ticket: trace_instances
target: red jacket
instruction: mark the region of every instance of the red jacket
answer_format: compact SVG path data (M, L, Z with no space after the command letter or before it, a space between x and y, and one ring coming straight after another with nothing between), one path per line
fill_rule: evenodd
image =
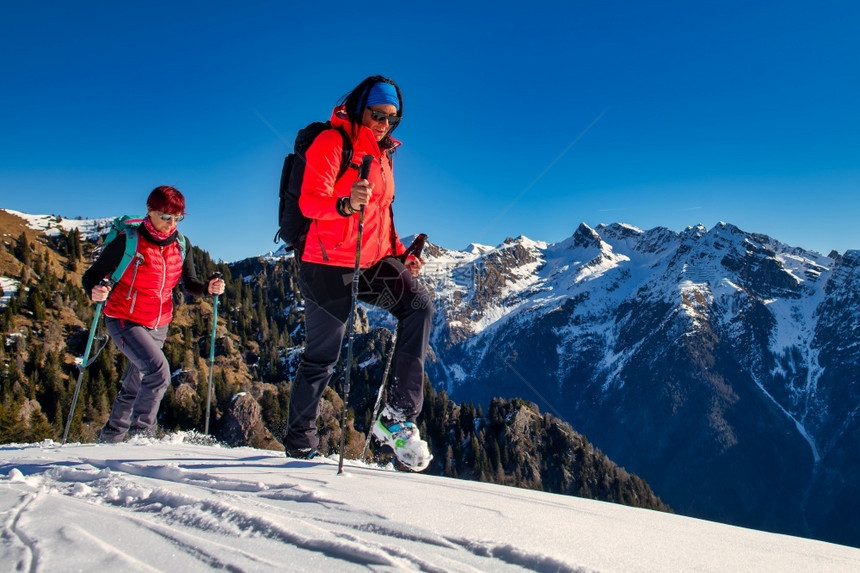
M138 232L137 255L118 282L113 288L105 306L104 315L114 318L124 319L151 328L168 325L173 318L173 301L172 292L182 275L183 260L180 245L175 240L164 246L158 245L149 240L144 233Z
M335 181L340 166L343 146L342 136L334 130L328 130L318 135L306 153L306 164L299 204L304 215L312 220L302 256L302 261L345 267L354 267L358 232L359 214L343 217L335 207L339 198L349 196L351 188L357 177L357 171L349 168L339 180ZM353 127L341 106L334 110L331 120L333 126L342 128L352 137L353 151L352 163L358 165L366 154L373 155L368 181L373 184L373 190L365 211L360 264L360 268L368 268L386 256L402 254L406 249L395 232L391 211L395 189L390 156L380 148L371 130L363 126L359 126L357 135L353 135ZM394 140L395 147L401 143Z

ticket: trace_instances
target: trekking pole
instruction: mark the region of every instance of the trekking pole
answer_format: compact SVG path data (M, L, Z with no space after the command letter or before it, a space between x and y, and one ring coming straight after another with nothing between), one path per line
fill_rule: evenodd
M211 334L209 360L210 364L208 382L206 413L204 427L204 434L209 435L209 425L211 398L213 379L216 334L217 318L219 299L219 295L215 295L213 305L213 311L212 330ZM215 272L210 280L215 279L221 279L223 275L219 272Z
M343 408L341 426L341 438L338 469L338 474L343 474L344 451L346 443L348 400L350 385L350 376L353 353L353 346L355 325L354 316L357 303L359 279L361 247L364 223L365 205L360 206L356 253L352 286L352 296L350 312L348 320L348 346L345 370L344 385ZM366 180L369 175L369 171L373 156L369 154L363 157L359 172L359 180Z
M98 324L105 301L100 301L96 305L85 350L79 369L79 375L77 379L76 385L63 437L62 444L66 444L71 424L78 399L83 377L87 367L91 364L89 358ZM111 282L107 279L103 279L99 284L102 286L111 286Z
M379 410L384 392L387 385L387 380L396 346L397 338L396 328L392 336L392 344L380 384L377 397L370 421L370 426L368 429L364 447L361 455L359 459L364 460L366 456L372 435L372 428L375 423Z
M371 428L368 429L367 435L362 453L359 459L364 460L367 453L372 435L372 426L375 422L378 414L385 388L387 387L388 376L396 348L397 336L397 329L396 329L392 336L392 344L381 379L380 386L372 414L371 419ZM416 236L412 243L401 257L404 262L411 255L420 259L427 236L423 233Z

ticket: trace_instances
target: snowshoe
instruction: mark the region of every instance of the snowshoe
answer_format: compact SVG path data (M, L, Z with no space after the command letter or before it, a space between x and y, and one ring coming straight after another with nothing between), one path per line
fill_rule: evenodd
M319 452L313 448L296 448L294 449L286 449L285 454L287 458L306 460L312 459L318 456Z
M415 424L408 421L389 424L380 416L374 424L371 431L373 436L381 445L390 447L399 461L412 471L420 472L427 468L432 458L426 442L421 439L419 431Z

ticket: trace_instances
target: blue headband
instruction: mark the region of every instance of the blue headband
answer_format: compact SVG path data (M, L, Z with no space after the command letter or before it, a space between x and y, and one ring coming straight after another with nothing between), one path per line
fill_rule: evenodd
M375 84L370 88L367 99L366 106L389 104L394 105L399 111L399 100L395 86L385 82L380 82Z

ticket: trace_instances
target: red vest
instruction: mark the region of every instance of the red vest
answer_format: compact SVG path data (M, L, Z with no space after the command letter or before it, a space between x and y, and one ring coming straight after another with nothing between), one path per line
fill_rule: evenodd
M179 244L175 241L163 246L157 245L147 239L142 233L138 233L137 255L113 289L104 310L106 316L130 321L151 328L155 328L169 324L173 316L172 292L182 275L183 258Z

